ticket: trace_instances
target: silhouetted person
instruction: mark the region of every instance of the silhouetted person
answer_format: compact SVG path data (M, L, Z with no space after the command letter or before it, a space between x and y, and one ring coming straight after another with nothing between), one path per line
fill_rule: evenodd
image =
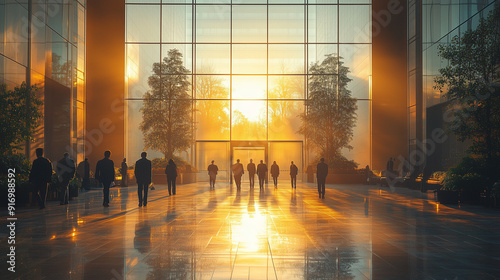
M372 176L373 178L373 173L370 169L369 165L366 165L365 169L364 173L365 171L365 177L366 181L365 179L366 184L370 184L371 180Z
M275 188L277 188L279 173L279 167L276 162L275 160L271 166L271 176L273 177L273 181Z
M141 155L141 159L136 161L135 168L134 172L138 186L138 191L139 207L143 206L147 206L147 200L149 185L151 184L152 172L152 168L151 161L146 158L148 153L142 151Z
M393 171L394 163L392 157L388 160L388 161L386 165L386 172L389 174L386 174L386 177L388 177L391 175L388 173L392 173Z
M34 160L32 166L29 176L29 182L32 183L34 190L34 194L38 202L40 209L44 209L48 184L51 182L52 172L52 163L47 159L43 157L43 148L37 148L36 151L37 159Z
M121 164L121 175L122 177L121 186L125 187L128 186L128 173L127 175L128 166L126 162L126 158L124 158ZM141 155L142 157L142 154Z
M235 182L238 190L242 189L241 188L241 178L244 173L244 169L242 164L240 163L240 159L237 159L237 163L233 165L232 169L234 177Z
M56 172L60 186L60 205L69 204L69 189L68 191L69 184L75 175L76 170L74 162L69 156L69 153L65 152L63 158L57 162L56 168Z
M290 170L291 183L291 187L296 189L296 183L297 177L296 179L298 172L298 167L293 163L295 162L291 161Z
M249 174L249 180L250 188L253 188L254 186L254 179L256 171L256 167L252 159L250 159L250 163L247 166L247 170Z
M169 195L176 195L176 185L177 171L177 167L173 160L171 159L169 159L169 161L166 167L165 171L167 178Z
M211 187L215 188L215 185L216 177L218 173L218 166L213 163L216 161L212 160L210 165L209 165L207 169L209 177L210 183L210 187L213 188Z
M328 172L328 165L324 162L324 158L321 158L320 163L318 163L317 168L317 180L318 188L319 198L324 198L325 192L325 187L326 179Z
M263 189L264 187L265 180L266 174L268 170L267 165L263 163L263 160L260 160L260 164L257 167L257 174L258 176L260 189Z
M103 207L109 207L109 189L112 182L114 182L115 177L114 162L108 158L110 158L111 152L106 150L104 153L104 158L98 161L96 166L95 179L99 181L99 183L103 185Z
M79 176L82 180L82 188L88 191L90 188L90 166L88 162L88 158L85 158L85 160L79 163L77 168L77 172Z

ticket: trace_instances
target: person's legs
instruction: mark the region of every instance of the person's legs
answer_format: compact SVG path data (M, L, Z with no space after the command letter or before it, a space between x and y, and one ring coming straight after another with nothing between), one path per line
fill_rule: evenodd
M42 183L44 184L40 184L38 188L40 201L41 203L39 204L40 208L41 209L45 208L45 204L47 191L47 187L48 187L47 183Z
M319 198L321 198L322 190L321 183L321 179L319 178L317 178L317 183Z
M171 179L167 177L168 189L169 195L171 195L172 185L172 181Z
M108 206L109 202L109 191L111 182L103 182L103 204L104 206Z
M251 175L250 173L249 178L249 182L251 189L254 185L254 175Z
M175 177L172 181L172 191L175 196L176 194L176 179Z
M142 205L142 200L143 202L142 197L143 185L142 183L138 183L138 193L139 207L143 206Z
M147 204L147 200L149 188L149 184L144 184L143 187L144 194L143 195L143 206L146 206Z
M273 182L275 187L277 187L277 180L278 178L277 177L273 177Z
M60 194L60 205L68 204L68 199L69 201L68 194L68 183L66 183L65 181L61 183L62 187L59 194Z

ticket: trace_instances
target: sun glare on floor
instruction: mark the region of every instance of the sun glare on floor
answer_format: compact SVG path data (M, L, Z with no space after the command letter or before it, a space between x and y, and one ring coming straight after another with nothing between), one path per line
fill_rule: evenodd
M265 251L267 244L267 222L266 215L258 211L251 213L244 213L239 220L232 221L232 233L231 237L234 245L238 246L238 252L251 252L253 253Z

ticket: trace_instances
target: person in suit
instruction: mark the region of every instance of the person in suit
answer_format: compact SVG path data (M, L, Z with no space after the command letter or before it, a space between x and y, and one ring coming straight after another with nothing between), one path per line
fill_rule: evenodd
M43 157L43 148L37 148L36 153L37 159L34 160L32 166L29 176L29 183L33 184L35 197L37 200L39 205L39 209L44 209L48 184L51 182L52 172L52 163L47 159Z
M176 195L176 183L177 171L177 167L173 160L171 159L169 159L169 161L166 167L165 171L167 178L169 195Z
M210 188L215 188L215 184L216 178L218 171L218 166L213 163L216 161L212 160L210 165L209 165L207 169L209 177L210 183Z
M241 178L244 173L244 169L242 164L240 163L240 159L237 159L237 163L233 165L232 170L234 175L234 179L238 190L242 189L241 188Z
M76 171L75 164L73 160L69 157L69 153L65 152L63 158L57 162L56 168L56 172L60 186L60 205L69 204L69 189L68 191L69 184L75 175Z
M86 190L87 192L90 188L90 167L88 162L88 158L85 158L85 160L79 163L77 169L77 173L82 180L82 188Z
M271 175L273 178L273 180L275 188L277 188L279 173L279 167L276 162L275 160L271 166Z
M151 161L146 158L148 153L142 151L141 155L141 159L137 160L135 166L134 172L138 186L139 207L143 206L147 206L147 200L149 185L151 184L152 172L152 168Z
M317 180L318 188L319 198L324 198L325 192L325 187L326 179L328 172L328 165L324 162L324 158L321 158L320 161L317 166Z
M122 177L121 186L126 187L128 186L128 176L127 174L128 166L126 162L126 158L124 158L121 164L121 175Z
M264 187L265 178L268 170L267 165L263 163L263 160L260 160L260 164L257 167L257 174L258 176L260 189L263 189Z
M250 188L253 188L254 186L254 178L256 171L256 167L254 163L253 164L253 159L250 159L250 163L247 166L247 170L249 174L249 180Z
M298 167L293 163L295 162L291 161L290 170L291 183L291 187L296 189L296 179L298 172Z
M99 181L99 183L103 185L103 207L109 207L109 190L111 185L115 178L114 162L110 158L111 153L109 150L104 152L104 158L98 161L96 167L95 175L95 179Z

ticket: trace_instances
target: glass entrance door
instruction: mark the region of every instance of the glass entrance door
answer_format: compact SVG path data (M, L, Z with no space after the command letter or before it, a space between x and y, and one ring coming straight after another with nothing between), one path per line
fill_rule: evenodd
M257 166L262 159L266 163L265 152L265 147L233 147L233 165L237 159L240 159L240 163L242 163L245 171L245 173L242 178L242 182L249 182L247 171L247 166L251 159L253 159L253 163Z

